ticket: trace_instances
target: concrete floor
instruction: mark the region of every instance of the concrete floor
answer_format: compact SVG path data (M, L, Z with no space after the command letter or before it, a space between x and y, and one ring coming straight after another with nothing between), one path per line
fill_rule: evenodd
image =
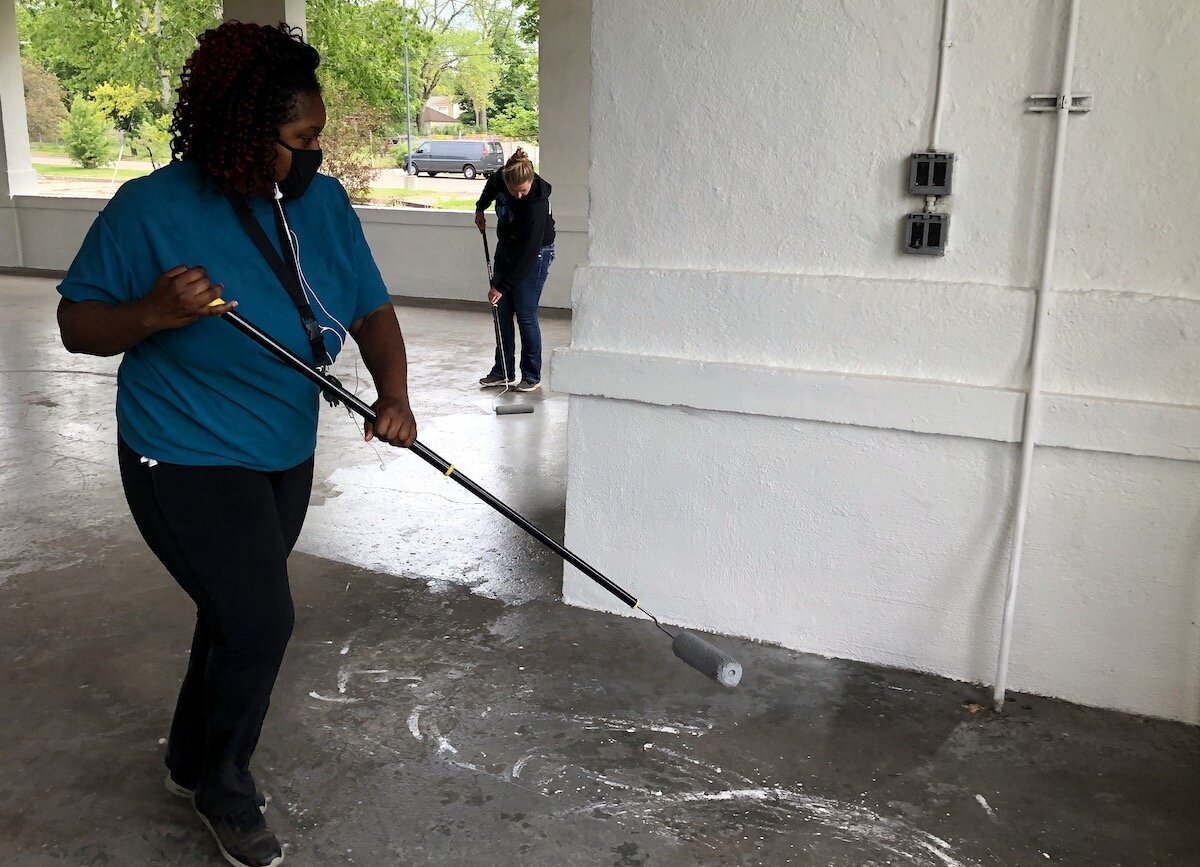
M969 685L722 639L746 666L743 686L728 692L675 661L660 634L642 622L566 608L558 601L559 563L413 456L389 450L380 461L342 413L324 417L313 506L292 569L298 622L256 759L259 784L273 798L268 815L295 865L1033 865L1200 865L1200 729L1016 695L1002 718L980 708L986 695ZM0 539L0 865L205 865L221 863L189 805L162 790L161 745L192 629L186 600L144 547L126 512L114 462L113 360L69 356L56 341L53 281L1 276L0 366L7 399L0 406ZM535 415L498 417L472 382L485 370L492 329L484 311L402 307L422 440L556 535L563 531L565 398L538 394ZM546 322L548 346L568 342L569 322ZM636 588L637 575L612 576Z

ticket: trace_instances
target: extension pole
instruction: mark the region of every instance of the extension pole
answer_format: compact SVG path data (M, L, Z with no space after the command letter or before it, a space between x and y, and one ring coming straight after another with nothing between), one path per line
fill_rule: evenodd
M613 582L581 558L550 537L523 516L473 481L455 469L454 465L419 442L415 440L409 450L467 490L539 541L631 608L640 608L637 598ZM325 392L331 392L339 401L371 423L376 423L376 412L334 378L317 370L235 311L228 311L221 317L255 342L316 384Z

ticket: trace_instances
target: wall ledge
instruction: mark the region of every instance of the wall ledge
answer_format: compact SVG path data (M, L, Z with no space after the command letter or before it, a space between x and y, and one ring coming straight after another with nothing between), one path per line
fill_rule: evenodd
M741 363L705 361L594 350L564 348L554 352L551 388L568 394L699 409L1007 442L1019 442L1024 402L1022 391L936 381L875 376ZM1200 407L1125 400L1088 395L1044 393L1041 446L1200 462Z

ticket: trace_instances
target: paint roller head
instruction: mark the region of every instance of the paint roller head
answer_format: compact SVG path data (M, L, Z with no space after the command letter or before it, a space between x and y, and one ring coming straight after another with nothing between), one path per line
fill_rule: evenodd
M673 649L676 656L689 665L724 686L732 688L739 684L742 674L742 667L736 660L708 642L694 634L686 631L680 631L673 637Z
M533 406L525 404L505 404L507 405L496 406L494 412L499 415L530 413L534 412Z

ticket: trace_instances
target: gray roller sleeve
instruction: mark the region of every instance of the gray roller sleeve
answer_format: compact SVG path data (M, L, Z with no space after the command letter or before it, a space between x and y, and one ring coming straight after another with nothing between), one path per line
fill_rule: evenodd
M524 404L508 404L495 407L495 413L499 415L516 414L530 413L534 412L534 408L530 405Z
M724 686L732 688L739 684L742 674L742 667L738 662L708 642L687 631L681 631L673 637L673 652L686 663Z

